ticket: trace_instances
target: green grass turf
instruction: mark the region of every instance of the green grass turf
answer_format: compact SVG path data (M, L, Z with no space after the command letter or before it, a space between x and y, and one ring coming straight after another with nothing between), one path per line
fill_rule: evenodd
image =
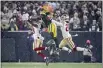
M33 63L29 62L31 63L28 62L26 63L1 63L1 67L4 68L102 68L102 63L50 63L47 67L45 63L37 63L33 62L35 63L31 62Z

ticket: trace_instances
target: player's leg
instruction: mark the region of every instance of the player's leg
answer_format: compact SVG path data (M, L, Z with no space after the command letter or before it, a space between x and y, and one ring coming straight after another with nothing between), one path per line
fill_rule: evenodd
M58 47L58 43L57 36L57 27L55 23L51 23L48 27L48 31L50 34L53 40L55 41L56 47Z
M33 50L37 51L42 50L46 50L48 48L44 46L42 46L40 47L41 40L39 39L38 38L35 42L35 49ZM39 47L38 48L38 46L39 46Z
M54 41L57 39L55 39L56 33L55 34L56 28L54 23L51 23L48 27L48 31L51 36L51 40L52 38L55 43L54 45L51 44L50 48L49 46L50 50L49 48L50 52L50 55L54 55L53 54L56 49L56 42L58 41Z
M64 46L68 45L67 44L65 39L64 39L60 42L59 47L60 49L65 51L69 51L70 49Z
M43 40L40 39L37 39L37 41L36 41L36 48L34 49L40 57L41 56L46 61L46 65L48 65L49 64L49 58L45 54L42 53L41 50L44 50L46 48L44 47L44 49L43 49L43 45L42 44L43 44ZM37 51L36 51L37 50Z
M58 45L57 34L57 27L55 23L53 23L53 25L51 26L53 26L52 30L53 34L53 38L56 44L57 49L59 46Z
M48 66L49 62L49 58L46 56L44 56L46 55L40 52L38 53L41 57L42 56L45 61L47 66ZM41 39L40 46L41 48L43 45L42 46L43 42Z
M40 46L42 48L43 47L42 43L43 45L43 41L39 39L38 38L39 45L38 49ZM41 54L41 49L38 54L43 57L44 61L46 58L46 57L42 52Z
M40 47L40 40L38 39L36 39L35 44L35 49ZM40 51L42 50L36 50L38 51L34 50L38 53L42 52Z
M67 39L68 45L70 48L71 49L74 51L84 51L86 49L81 47L76 47L72 39L72 37L70 37Z
M40 40L39 39L35 39L34 42L34 49L38 55L42 57L43 59L45 56L46 55L42 54L40 49L38 49L40 46Z

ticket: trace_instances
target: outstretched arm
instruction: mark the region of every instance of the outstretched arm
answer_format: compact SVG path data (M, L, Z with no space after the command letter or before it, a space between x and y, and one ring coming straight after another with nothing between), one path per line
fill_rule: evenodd
M59 22L55 20L52 20L52 22L56 24L58 26L62 26L62 23Z

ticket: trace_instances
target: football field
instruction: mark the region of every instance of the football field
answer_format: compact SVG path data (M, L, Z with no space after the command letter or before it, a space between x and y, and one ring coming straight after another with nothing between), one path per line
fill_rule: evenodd
M50 63L47 67L45 63L41 63L29 62L31 63L27 62L28 63L24 62L26 63L1 63L1 68L102 68L102 63Z

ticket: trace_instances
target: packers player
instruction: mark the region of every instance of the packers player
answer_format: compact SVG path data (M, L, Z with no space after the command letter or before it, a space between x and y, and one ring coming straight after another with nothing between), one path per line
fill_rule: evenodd
M42 9L41 14L40 12L43 22L44 26L42 27L45 28L45 32L46 31L52 36L52 40L53 38L56 44L56 47L58 47L57 34L57 28L56 24L52 21L53 15L53 7L47 3L45 4L44 4Z

